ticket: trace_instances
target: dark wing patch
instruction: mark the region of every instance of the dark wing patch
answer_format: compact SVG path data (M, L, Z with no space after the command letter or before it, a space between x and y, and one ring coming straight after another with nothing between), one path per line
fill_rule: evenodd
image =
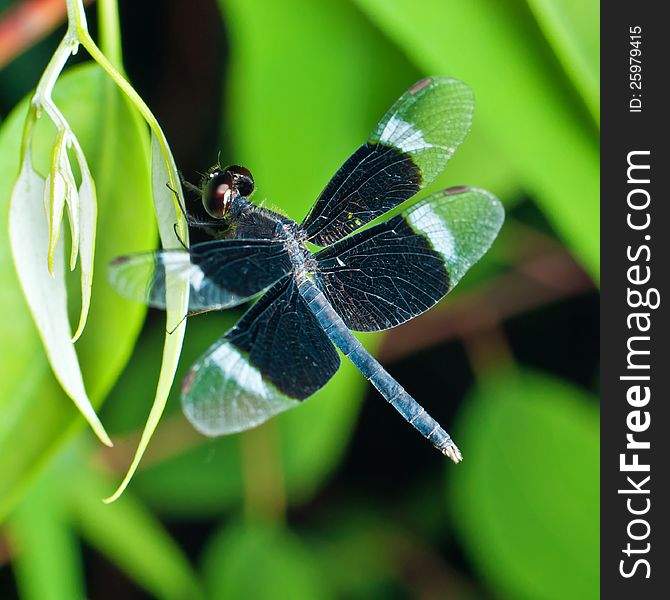
M199 312L228 308L242 303L255 296L287 274L291 269L291 260L282 243L259 240L215 240L194 245L188 250L166 250L119 257L109 264L109 280L118 291L127 298L143 302L153 307L165 309L166 284L170 278L177 281L188 282L190 287L188 312Z
M417 191L432 181L442 170L469 130L473 111L473 98L471 90L459 80L443 77L435 77L419 81L395 103L376 127L365 144L354 153L337 172L316 201L302 225L310 242L323 246L338 240L413 196Z
M273 286L245 315L225 338L240 351L248 355L250 363L260 371L264 377L286 395L301 400L313 394L329 380L339 368L340 360L335 348L300 295L292 277Z
M367 143L359 148L342 166L328 184L317 200L312 211L303 226L311 242L323 246L338 240L363 225L415 195L421 187L421 172L411 156L394 148L380 144Z
M316 276L316 282L349 328L358 331L378 331L396 326L425 311L446 294L449 288L449 279L446 267L439 253L433 250L426 239L412 230L403 217L398 215L388 221L357 234L317 254L319 272Z
M460 187L433 195L385 222L354 235L316 254L318 271L315 275L316 282L350 329L358 331L377 331L400 325L431 307L455 286L468 269L487 251L498 233L504 218L502 207L497 199L483 190Z
M285 278L270 289L242 318L240 322L196 361L183 383L181 401L186 416L196 429L207 435L221 435L245 430L259 425L275 415L293 407L323 386L339 368L339 355L300 296L292 278Z

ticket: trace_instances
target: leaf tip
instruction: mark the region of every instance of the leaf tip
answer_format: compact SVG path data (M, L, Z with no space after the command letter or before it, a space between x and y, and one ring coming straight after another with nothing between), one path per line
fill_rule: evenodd
M74 271L76 267L78 254L78 249L73 245L71 252L70 259L70 271Z
M100 429L96 428L95 432L98 437L103 444L109 447L113 447L114 445L111 439L108 435L105 430L100 427Z
M111 504L116 501L121 497L125 490L133 475L134 471L130 471L118 487L114 493L110 496L102 499L103 504Z
M49 241L49 245L47 257L47 268L50 275L54 280L55 278L54 261L54 257L55 253L57 240L53 240L52 237Z
M99 440L105 445L112 448L114 445L106 431L91 406L83 406L79 403L76 404L86 419Z
M111 496L102 499L103 504L111 504L114 502L120 497L121 493L117 490L117 492Z
M74 343L79 339L83 332L87 321L88 306L86 309L81 311L79 323L75 332L71 338L71 342Z

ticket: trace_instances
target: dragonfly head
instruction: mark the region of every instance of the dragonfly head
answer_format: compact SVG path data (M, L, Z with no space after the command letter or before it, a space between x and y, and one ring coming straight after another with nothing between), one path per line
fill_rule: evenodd
M208 172L202 186L202 197L203 207L210 216L216 219L225 219L235 202L248 196L254 191L254 182L253 177L249 170L237 165L232 165L222 169L217 166Z

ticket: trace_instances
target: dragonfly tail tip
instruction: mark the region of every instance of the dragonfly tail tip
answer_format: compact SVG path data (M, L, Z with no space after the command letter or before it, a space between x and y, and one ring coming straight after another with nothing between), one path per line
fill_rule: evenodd
M443 454L448 457L456 464L462 461L462 454L458 448L455 444L451 444L442 450Z

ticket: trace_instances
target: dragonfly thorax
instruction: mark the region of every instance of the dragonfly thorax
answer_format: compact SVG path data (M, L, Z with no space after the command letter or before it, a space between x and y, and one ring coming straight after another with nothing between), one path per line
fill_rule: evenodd
M291 261L295 275L299 276L309 272L313 272L316 268L316 261L313 257L312 253L308 250L302 241L300 234L295 224L290 222L282 224L282 235L285 239L285 245Z

